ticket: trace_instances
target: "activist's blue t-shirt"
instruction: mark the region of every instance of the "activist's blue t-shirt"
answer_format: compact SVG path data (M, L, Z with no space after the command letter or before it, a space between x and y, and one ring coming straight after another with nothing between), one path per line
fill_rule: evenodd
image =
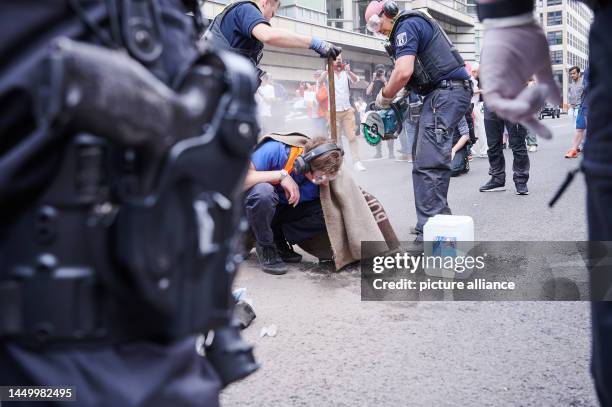
M396 31L397 33L395 37L396 44L394 44L396 49L395 54L396 59L406 55L415 55L424 51L433 37L433 29L429 23L424 19L420 17L411 17L400 21ZM458 67L458 68L441 78L441 80L469 80L469 75L464 67Z
M245 3L236 6L226 14L221 22L220 27L221 32L233 48L249 50L254 48L257 41L252 35L252 31L255 26L262 23L269 25L271 24L264 18L262 13L257 7L250 3Z
M291 147L283 143L273 140L265 142L262 146L255 150L251 157L251 161L257 171L277 171L283 169L289 157ZM299 203L301 203L319 199L319 187L311 182L303 175L298 175L291 173L290 175L299 187L300 193L300 198ZM280 204L288 204L286 195L281 185L274 185L278 195Z

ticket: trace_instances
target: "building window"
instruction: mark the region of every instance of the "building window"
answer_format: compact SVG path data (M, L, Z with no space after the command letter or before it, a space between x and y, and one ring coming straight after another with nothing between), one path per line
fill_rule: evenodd
M547 24L548 26L559 25L562 23L562 11L556 11L552 12L548 12L547 15Z
M557 70L553 72L553 75L556 80L559 84L563 83L563 71L559 70Z
M562 4L562 0L547 0L547 5L550 6L558 5Z
M355 27L354 31L357 31L363 34L370 34L366 29L366 23L364 19L365 14L368 4L368 2L364 0L360 0L356 2L357 8L356 13L354 16L354 27Z
M552 31L547 33L547 37L549 45L558 45L562 44L563 39L563 35L562 31Z
M552 51L551 54L551 64L555 65L562 64L563 62L563 51L559 50L560 51Z

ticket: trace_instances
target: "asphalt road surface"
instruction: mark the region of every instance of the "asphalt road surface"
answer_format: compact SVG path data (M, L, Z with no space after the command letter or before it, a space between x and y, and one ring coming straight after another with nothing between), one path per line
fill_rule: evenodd
M579 302L361 302L359 272L355 267L336 274L319 267L313 258L307 258L283 276L271 276L260 271L256 259L252 256L242 265L236 287L246 287L257 314L256 320L243 334L254 347L260 370L248 378L227 388L221 396L226 406L594 406L596 400L589 372L590 342L589 303ZM562 158L574 133L570 119L563 116L559 119L544 119L553 129L555 137L552 141L539 140L539 151L531 154L530 196L519 196L514 193L511 168L511 152L505 149L508 191L495 193L479 193L478 188L488 180L488 160L473 158L470 173L451 180L449 202L454 214L473 216L476 240L517 241L586 241L585 187L582 177L578 177L554 209L548 209L547 203L570 170L580 161ZM411 164L387 160L369 160L376 150L362 142L360 149L367 172L354 174L358 183L381 200L400 239L410 240L409 229L416 222L411 177ZM275 324L278 330L275 337L260 337L261 328Z

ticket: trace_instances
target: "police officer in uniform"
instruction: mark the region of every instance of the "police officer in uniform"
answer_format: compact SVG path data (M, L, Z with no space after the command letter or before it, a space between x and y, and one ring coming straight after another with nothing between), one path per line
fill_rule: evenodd
M320 39L297 34L286 30L271 27L269 22L274 16L280 5L280 0L241 0L227 6L220 14L216 16L204 36L204 45L213 49L225 48L241 54L249 58L259 71L259 78L264 74L259 68L259 64L263 55L264 44L282 48L293 48L312 49L322 57L335 59L341 53L341 48Z
M0 4L0 119L0 384L4 386L71 386L78 406L217 406L220 388L251 373L256 367L249 346L242 342L231 319L233 303L231 285L236 271L235 237L241 208L241 189L256 136L255 104L256 72L245 58L229 53L197 53L197 22L186 13L200 14L196 2L176 0L145 0L45 2L26 0ZM206 341L196 346L199 333L206 333ZM13 403L20 406L30 405L27 400Z
M389 40L388 52L394 61L394 69L388 82L377 96L376 105L380 108L388 108L398 92L403 89L411 90L424 97L417 135L413 168L413 180L417 222L416 229L418 241L422 241L423 225L434 215L451 213L447 200L447 196L451 173L451 161L452 135L459 121L465 114L469 107L472 89L468 74L464 67L464 61L437 22L424 13L414 10L399 11L397 4L393 0L381 1L373 0L367 7L365 17L370 31L386 35Z

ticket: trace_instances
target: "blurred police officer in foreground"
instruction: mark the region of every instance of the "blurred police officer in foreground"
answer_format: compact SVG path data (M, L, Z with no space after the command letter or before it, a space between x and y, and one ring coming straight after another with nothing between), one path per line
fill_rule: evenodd
M612 115L612 79L609 74L612 63L612 43L610 39L610 27L612 23L612 4L609 0L583 1L595 11L595 17L590 31L589 50L590 80L588 102L587 137L581 169L585 173L587 188L587 209L590 245L591 274L593 351L592 372L601 406L612 406L612 305L610 294L612 270L609 265L610 254L596 242L612 242L612 163L612 129L610 119ZM480 0L478 6L478 13L485 29L484 42L481 59L481 77L485 101L491 109L504 118L533 128L540 125L535 115L547 99L556 105L560 103L561 95L552 73L546 36L534 16L534 0ZM524 84L535 73L537 85L525 89ZM544 129L537 134L551 136L550 130Z
M239 200L251 150L256 140L254 102L256 72L245 58L212 50L200 55L195 46L202 20L187 16L189 10L199 17L199 7L190 1L170 0L50 1L24 0L0 5L0 190L0 385L73 386L78 406L216 406L220 389L256 369L249 346L242 342L232 321L231 285L236 271L235 238L241 207ZM205 341L195 346L199 332L206 334Z
M341 48L315 37L311 37L298 34L285 30L271 27L269 22L274 16L280 5L280 0L240 0L229 5L218 15L214 19L204 36L205 46L215 49L225 48L241 54L249 58L258 69L263 53L264 44L282 48L293 48L312 49L322 57L335 59L340 52ZM259 76L263 76L263 72L259 70Z
M415 202L417 217L417 241L422 240L423 227L429 218L438 214L451 214L447 199L448 190L451 174L451 161L452 135L459 121L465 114L469 106L472 93L470 78L464 67L464 61L437 22L424 13L414 10L399 11L397 4L393 0L374 1L369 3L365 13L368 29L373 32L382 34L388 37L389 41L388 51L395 64L388 82L377 96L376 103L377 108L388 108L398 92L405 88L425 97L419 123L413 169L413 179Z

